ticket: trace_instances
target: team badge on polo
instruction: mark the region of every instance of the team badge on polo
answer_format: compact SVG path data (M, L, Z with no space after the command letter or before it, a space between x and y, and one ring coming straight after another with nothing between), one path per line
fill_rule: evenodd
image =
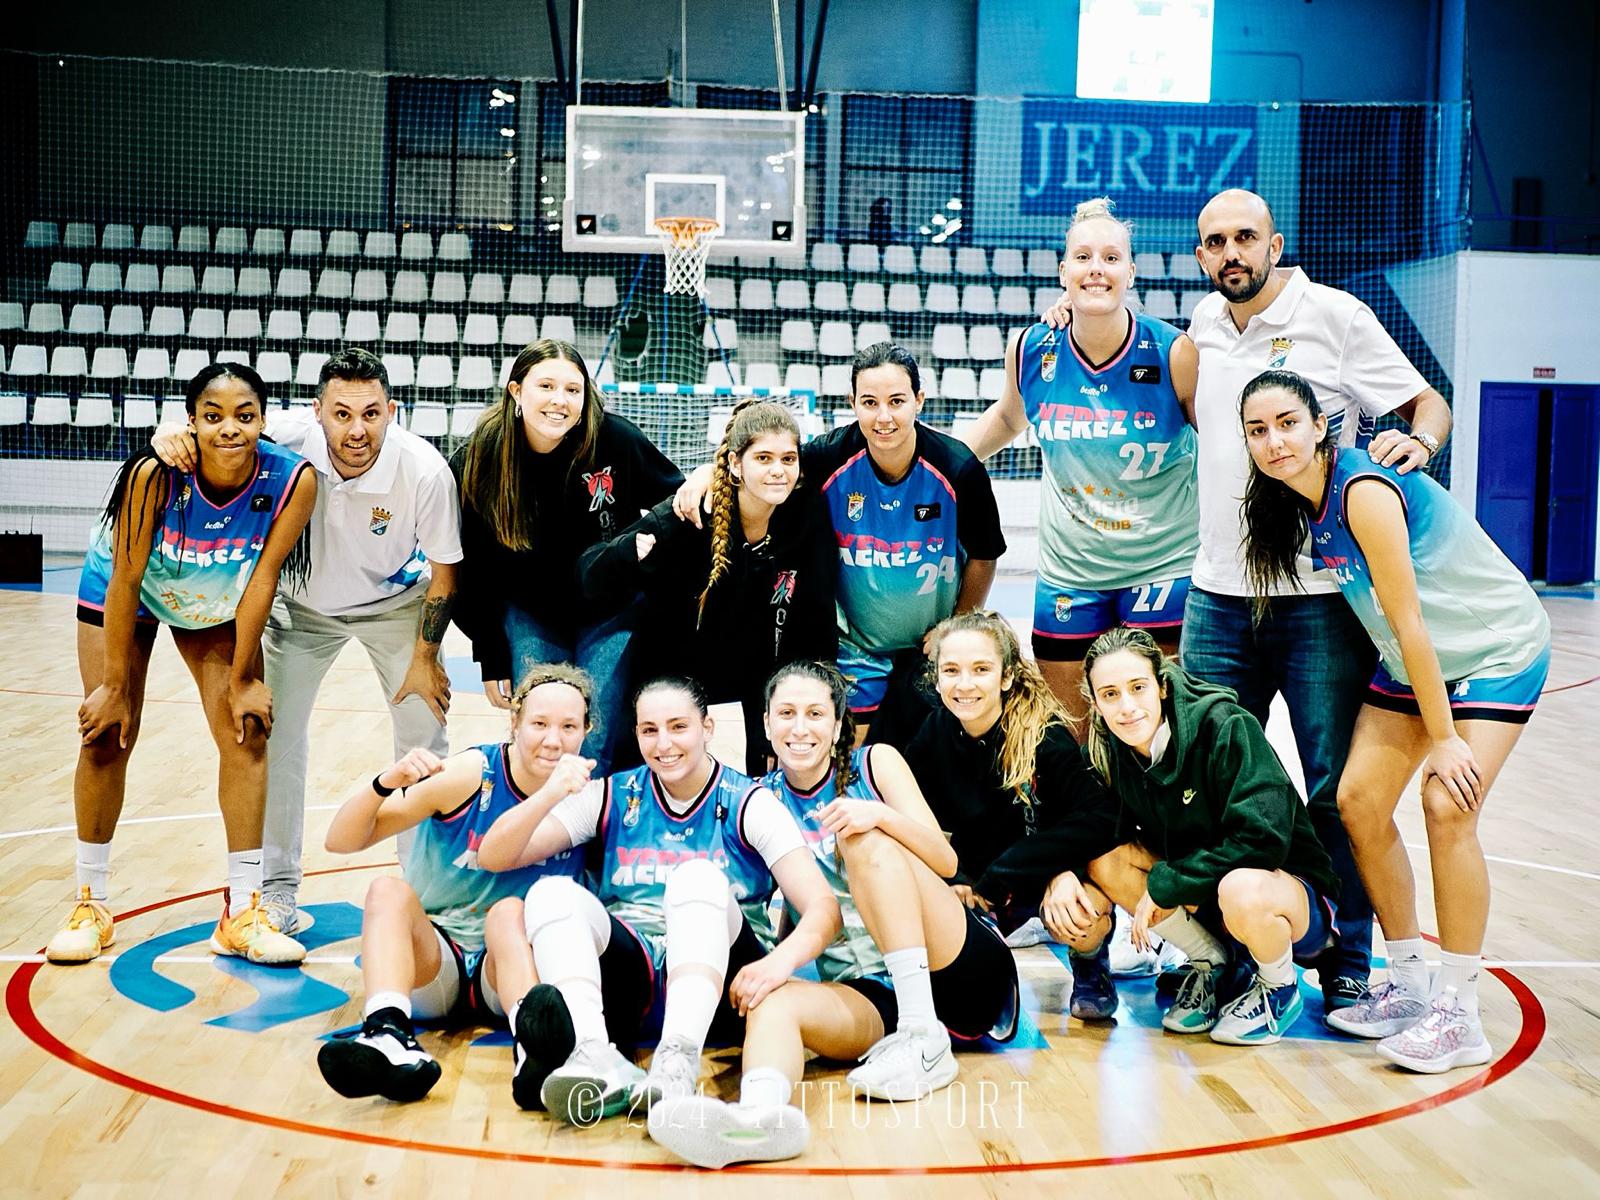
M1272 339L1267 366L1270 370L1284 367L1289 353L1294 344L1293 339L1280 337Z
M853 522L859 522L864 512L865 493L853 492L847 495L847 509L846 514L848 519Z
M393 514L380 506L375 506L371 511L371 517L368 530L374 535L381 536L386 533Z
M1056 354L1052 352L1045 352L1040 359L1040 376L1042 381L1047 383L1054 380L1056 372Z

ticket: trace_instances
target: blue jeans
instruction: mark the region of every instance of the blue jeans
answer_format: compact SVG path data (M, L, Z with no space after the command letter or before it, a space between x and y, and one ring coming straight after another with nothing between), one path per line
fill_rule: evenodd
M594 626L581 627L574 636L556 630L514 606L507 606L504 625L513 664L512 688L538 663L571 662L586 671L594 682L594 696L590 712L591 728L583 743L582 754L596 761L595 778L609 774L616 757L619 740L631 736L632 723L627 714L633 620L632 608Z
M1338 593L1275 597L1258 625L1253 621L1252 599L1208 593L1196 587L1190 590L1185 609L1180 654L1183 668L1198 678L1234 689L1242 706L1265 726L1274 693L1284 695L1307 787L1309 815L1318 838L1329 854L1342 886L1336 901L1338 916L1337 972L1365 980L1370 969L1373 910L1363 887L1338 810L1337 791L1356 721L1377 661L1373 644L1343 598Z

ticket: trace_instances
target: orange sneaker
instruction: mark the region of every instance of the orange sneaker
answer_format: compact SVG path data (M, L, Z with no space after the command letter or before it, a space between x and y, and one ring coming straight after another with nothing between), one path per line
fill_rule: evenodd
M114 943L115 937L113 916L103 902L91 898L90 888L86 885L79 888L79 897L70 915L66 926L51 938L46 948L46 959L56 963L78 963L94 960L106 948Z
M304 959L306 951L302 945L279 931L268 912L261 905L261 894L253 891L250 907L230 916L228 890L224 889L223 913L210 939L210 946L214 953L237 956L252 962L269 965L297 965Z

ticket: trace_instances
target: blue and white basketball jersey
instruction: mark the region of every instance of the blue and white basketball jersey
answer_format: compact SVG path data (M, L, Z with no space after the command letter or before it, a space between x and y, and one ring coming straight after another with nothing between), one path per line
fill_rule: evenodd
M882 481L864 447L834 472L821 486L841 552L837 591L848 642L872 653L889 653L917 644L929 628L954 612L965 557L958 536L956 491L953 482L920 452L905 477L893 484Z
M1134 315L1125 344L1111 360L1096 369L1082 358L1068 333L1037 323L1026 330L1020 342L1017 376L1025 413L1035 431L1043 459L1038 572L1054 584L1106 591L1190 574L1198 545L1197 442L1170 380L1169 356L1179 330L1147 315Z
M599 822L600 861L598 895L608 910L643 936L656 942L665 937L664 894L667 877L678 863L706 858L723 870L754 934L768 947L777 939L767 907L776 886L765 861L743 836L744 807L759 783L717 762L709 780L697 801L682 816L674 813L647 765L611 775L606 781Z
M1526 580L1470 515L1434 479L1418 469L1403 475L1373 462L1365 450L1335 446L1324 501L1310 522L1312 553L1319 566L1329 569L1343 594L1376 645L1385 671L1410 687L1399 643L1380 605L1363 552L1350 531L1345 518L1345 491L1357 479L1377 479L1395 490L1404 508L1420 608L1446 682L1478 676L1503 676L1518 673L1547 651L1552 641L1548 616Z
M438 814L419 824L403 872L429 918L464 950L482 947L486 914L495 903L507 897L522 898L537 879L549 875L578 877L583 865L581 853L570 849L535 865L498 873L478 867L478 846L498 817L526 799L510 776L506 761L507 745L491 744L477 747L484 760L481 787L476 794L450 813Z
M770 773L762 780L793 816L838 901L843 919L843 930L816 959L819 978L824 982L880 975L887 972L882 955L854 903L842 861L837 850L837 836L822 827L817 815L839 795L837 770L833 767L811 791L799 792L789 784L781 768ZM853 779L843 793L846 798L877 801L882 799L872 779L869 764L869 746L852 750L850 762Z
M196 476L170 471L170 495L152 546L140 590L141 606L160 622L184 629L210 628L234 620L236 608L264 548L269 533L301 472L311 468L303 458L264 438L257 443L257 469L254 478L230 498L217 502L207 497ZM114 536L110 523L100 522L80 575L79 604L102 612L112 571Z

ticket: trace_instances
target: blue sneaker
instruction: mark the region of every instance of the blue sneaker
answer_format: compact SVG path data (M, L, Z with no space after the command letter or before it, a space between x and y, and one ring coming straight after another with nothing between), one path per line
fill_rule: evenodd
M1277 1042L1304 1010L1297 981L1279 986L1270 986L1257 975L1247 990L1222 1009L1210 1033L1213 1041L1233 1045L1257 1045Z
M1073 981L1069 1003L1069 1011L1071 1016L1083 1021L1104 1020L1114 1016L1119 1004L1117 989L1110 970L1110 947L1108 938L1094 955L1084 956L1073 953L1069 955Z

